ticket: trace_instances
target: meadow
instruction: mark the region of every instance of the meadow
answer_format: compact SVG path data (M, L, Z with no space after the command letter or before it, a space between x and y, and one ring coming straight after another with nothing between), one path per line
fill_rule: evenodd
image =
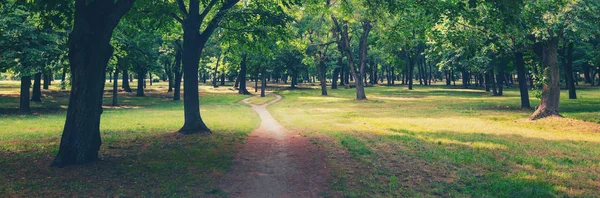
M564 91L561 96L561 112L564 118L555 117L531 122L527 118L534 110L521 110L518 89L508 88L504 96L494 97L482 90L439 85L417 86L411 92L403 86L375 86L366 89L368 102L354 101L354 89L329 90L329 96L320 96L320 90L314 86L304 85L297 89L289 89L278 86L270 87L284 99L267 107L275 118L288 129L306 136L325 153L327 164L331 169L326 197L395 197L399 196L446 197L542 197L563 196L596 197L600 195L600 90L585 86L578 90L579 100L568 100ZM237 148L260 123L260 119L248 105L238 102L250 96L239 95L229 87L214 88L201 85L201 112L204 120L213 131L212 135L195 135L187 136L176 133L183 123L183 101L172 101L171 93L166 93L166 83L158 83L148 87L145 97L135 97L135 93L120 92L119 107L111 107L110 83L106 84L105 104L101 124L103 142L100 162L88 165L53 168L48 166L57 152L65 117L68 94L55 85L44 91L43 103L32 103L32 114L22 115L18 113L18 82L0 82L0 194L8 196L66 197L79 196L224 196L216 184L221 177L228 172ZM272 94L264 98L251 98L250 103L264 104L274 99ZM532 105L539 105L539 100L531 97Z
M428 87L418 86L411 91L401 86L394 87L378 86L367 89L368 102L354 101L354 89L329 90L329 96L321 97L319 89L280 90L276 92L283 96L283 100L269 107L275 118L288 128L301 132L329 152L328 163L337 169L330 183L336 195L347 197L435 196L450 197L542 197L565 196L598 197L600 186L600 90L588 88L578 90L579 100L568 100L566 92L561 93L561 112L564 118L551 118L535 121L527 120L534 110L521 110L518 88L507 89L504 96L495 97L483 90L437 85ZM539 100L533 97L531 105L539 105Z

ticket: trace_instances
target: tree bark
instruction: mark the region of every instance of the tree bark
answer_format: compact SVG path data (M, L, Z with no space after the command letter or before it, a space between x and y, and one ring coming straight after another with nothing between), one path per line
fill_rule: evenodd
M51 74L48 73L51 71L47 71L43 76L44 80L43 78L43 88L44 90L48 90L51 83Z
M517 72L519 85L521 102L521 108L527 109L531 108L529 99L528 90L528 86L526 78L526 74L522 51L515 51L514 56L515 60L514 61Z
M36 102L41 102L41 82L42 74L43 73L39 72L35 74L34 79L33 89L32 94L31 101Z
M576 91L575 82L573 75L573 42L569 42L567 49L566 60L567 61L565 67L566 82L569 93L569 99L577 99Z
M131 87L130 86L130 81L129 77L130 77L127 69L123 69L122 85L123 83L122 87L125 91L131 93L132 91Z
M240 64L240 71L238 79L239 79L239 84L238 93L244 95L250 94L250 93L247 89L247 81L246 77L247 69L247 55L245 54L242 55L242 60Z
M145 79L146 75L146 71L141 70L137 72L138 78L137 88L136 92L136 96L141 97L146 96L144 95Z
M175 51L176 50L175 62L173 70L174 70L174 84L173 82L174 89L173 96L173 100L176 101L180 100L181 96L181 87L182 75L183 75L181 66L182 52L181 46L178 40L176 43Z
M115 68L114 74L113 87L113 95L112 106L118 106L118 68Z
M324 59L320 55L319 60L320 58L319 65L319 80L320 80L322 96L327 96L328 92L327 94L326 74L326 67Z
M20 96L20 105L19 109L21 113L29 113L30 111L30 100L29 95L30 97L31 77L29 76L23 76L21 77Z
M265 97L266 85L267 84L266 77L266 73L265 69L262 69L261 76L261 97Z
M542 88L542 96L540 105L530 118L530 119L534 120L551 116L559 116L559 109L560 89L559 84L560 80L560 76L558 62L557 58L558 38L552 38L547 40L542 43L542 65L544 69L543 74L547 80L544 84Z
M63 66L62 70L61 83L61 90L65 90L67 85L66 84L67 67L66 66L67 65Z
M81 164L96 161L101 143L100 132L100 117L102 113L102 105L107 65L113 51L110 41L114 29L122 18L133 5L134 0L104 1L94 0L75 0L75 9L74 25L69 37L69 57L71 68L72 86L64 129L58 154L51 165L60 167L75 164Z

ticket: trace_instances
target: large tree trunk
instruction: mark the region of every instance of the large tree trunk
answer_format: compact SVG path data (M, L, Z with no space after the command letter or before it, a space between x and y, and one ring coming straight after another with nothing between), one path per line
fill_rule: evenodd
M113 51L110 41L114 29L125 14L133 4L134 0L104 1L94 0L76 0L75 7L74 27L69 37L69 57L71 68L72 86L65 125L61 140L60 149L52 165L61 167L66 165L86 163L96 161L101 143L100 132L100 118L102 111L102 102L104 90L107 63L112 55Z
M29 95L30 97L31 77L29 76L23 76L21 77L20 96L20 108L19 108L21 113L29 113L30 111L30 100Z
M118 70L119 72L118 68L115 68L114 74L113 89L113 95L112 106L118 106Z
M569 42L567 49L565 70L566 81L567 87L569 91L569 99L577 99L576 92L575 81L573 75L573 43Z
M123 83L122 88L127 92L131 93L132 91L131 87L130 86L130 81L129 77L130 77L127 69L123 69L123 73L122 82Z
M552 38L547 40L542 43L542 65L544 69L543 74L547 81L542 88L542 92L541 101L540 105L530 118L533 120L543 118L550 116L559 115L559 110L560 88L559 86L560 78L559 68L557 58L558 38Z
M146 75L146 71L142 70L138 71L137 70L138 80L136 94L136 96L141 97L146 96L144 95L145 79Z
M35 74L34 79L33 89L32 94L31 101L36 102L41 102L41 82L42 74L43 73L39 72Z
M238 92L240 94L246 95L251 93L247 90L247 78L246 80L247 72L247 55L245 54L242 55L242 60L240 64L240 72L238 77L239 81L239 85Z
M184 126L178 131L183 134L202 133L211 133L210 129L205 124L202 119L200 114L199 93L198 83L199 85L199 77L198 73L199 69L200 51L198 44L201 40L199 30L201 22L199 16L199 2L195 0L190 1L190 13L184 23L183 58L182 56L183 70L185 74L184 83Z
M526 74L522 51L515 51L514 56L515 60L514 61L517 72L519 85L521 102L521 108L527 109L531 108L529 99L528 90L528 86L526 78Z

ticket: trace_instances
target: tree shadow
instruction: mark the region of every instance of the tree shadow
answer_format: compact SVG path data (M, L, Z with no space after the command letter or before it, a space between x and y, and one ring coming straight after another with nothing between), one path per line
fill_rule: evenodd
M216 187L216 183L232 163L232 157L235 153L235 146L243 140L247 131L232 131L230 132L216 132L210 136L194 135L187 136L176 133L169 133L161 135L129 140L106 143L102 146L101 153L102 160L90 164L60 168L48 167L57 151L51 150L44 150L0 151L0 163L3 167L0 172L0 182L7 185L0 186L0 191L5 196L28 196L71 197L90 196L95 197L124 196L128 197L139 196L161 197L166 196L196 196L213 191ZM57 139L52 139L44 144L56 144Z

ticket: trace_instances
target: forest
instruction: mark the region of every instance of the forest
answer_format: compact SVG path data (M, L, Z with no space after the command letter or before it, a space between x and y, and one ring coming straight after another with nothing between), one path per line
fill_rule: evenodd
M74 0L0 0L0 196L12 197L399 197L599 197L600 191L600 0Z

